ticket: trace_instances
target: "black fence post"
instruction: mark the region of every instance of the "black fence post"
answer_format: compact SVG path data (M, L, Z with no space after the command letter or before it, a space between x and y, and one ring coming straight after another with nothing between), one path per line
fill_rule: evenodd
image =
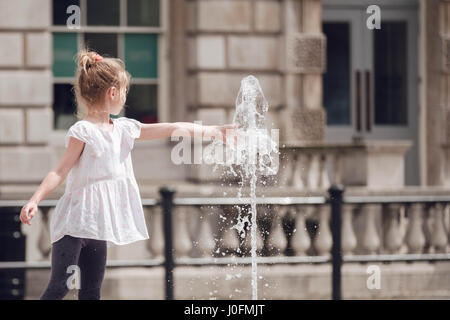
M341 237L341 226L342 206L343 200L344 186L340 184L337 184L330 187L328 191L329 193L331 208L331 225L333 242L332 251L332 300L341 300L341 268L342 264Z
M25 261L26 251L26 236L22 234L21 229L20 215L21 207L0 207L0 241L1 245L0 254L0 261ZM25 297L25 279L26 281L25 270L21 269L13 270L15 269L8 270L0 270L0 300L23 300Z
M164 265L165 267L165 296L166 300L173 300L174 296L174 290L173 271L174 267L173 240L172 215L173 202L173 198L175 193L174 189L170 187L162 187L159 191L162 197L162 207L164 226L165 255Z

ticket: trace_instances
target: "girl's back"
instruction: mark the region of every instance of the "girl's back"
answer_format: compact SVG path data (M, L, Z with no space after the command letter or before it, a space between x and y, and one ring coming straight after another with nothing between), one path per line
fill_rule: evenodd
M80 120L70 127L65 138L65 144L67 148L71 136L86 143L78 162L70 171L67 178L65 193L58 202L51 219L50 227L51 243L56 242L65 235L102 240L107 241L109 246L113 244L121 245L149 238L145 223L141 200L132 165L131 154L135 138L139 137L142 123L134 119L123 117L112 120L114 129L110 131L102 129L95 124L87 120Z

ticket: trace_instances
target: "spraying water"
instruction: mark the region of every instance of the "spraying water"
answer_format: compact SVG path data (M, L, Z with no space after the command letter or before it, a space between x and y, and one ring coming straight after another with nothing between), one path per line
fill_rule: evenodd
M266 116L269 106L264 96L258 80L254 76L250 75L241 80L241 86L236 101L236 110L232 123L238 125L237 134L237 144L227 143L225 147L226 161L223 160L223 144L217 139L205 148L204 158L207 162L225 166L235 176L239 176L240 182L237 196L242 199L242 187L248 182L250 189L250 213L251 219L250 224L252 271L252 299L257 301L257 263L256 259L257 235L256 184L259 175L272 175L278 172L278 145L269 134L266 125ZM242 212L238 206L239 212L238 221L234 227L239 233L241 237L245 239L245 224L249 222L247 217L242 217ZM237 169L232 168L234 164Z

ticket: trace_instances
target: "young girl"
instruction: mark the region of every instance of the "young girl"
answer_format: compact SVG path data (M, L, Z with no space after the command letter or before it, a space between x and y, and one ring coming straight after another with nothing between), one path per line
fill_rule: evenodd
M22 223L28 224L37 212L38 204L68 177L65 192L59 200L51 217L50 230L52 247L51 260L51 279L40 299L63 299L69 290L67 282L73 271L75 266L79 266L80 285L78 299L99 299L106 265L107 245L122 245L149 238L145 222L139 190L134 174L130 153L134 145L134 141L170 137L175 129L182 136L194 136L194 130L210 137L221 137L225 143L225 132L234 128L234 125L216 126L205 126L187 122L144 124L134 119L123 117L110 119L110 114L117 116L124 106L130 82L130 77L121 60L113 58L104 58L95 52L84 50L77 54L78 67L76 74L75 91L78 118L85 116L70 127L65 137L66 152L55 168L49 172L29 201L21 210L20 217Z

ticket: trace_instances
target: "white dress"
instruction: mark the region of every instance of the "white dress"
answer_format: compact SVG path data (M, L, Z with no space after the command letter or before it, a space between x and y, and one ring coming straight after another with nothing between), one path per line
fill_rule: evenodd
M101 240L106 240L108 247L114 245L122 245L149 238L139 191L132 166L131 151L134 145L134 140L139 137L142 123L134 119L122 117L112 120L114 126L112 131L102 129L92 122L85 120L80 120L70 127L65 137L65 147L67 147L71 136L86 143L80 158L68 174L64 194L58 201L50 220L50 228L51 244L57 241L65 235L70 235L77 237Z

